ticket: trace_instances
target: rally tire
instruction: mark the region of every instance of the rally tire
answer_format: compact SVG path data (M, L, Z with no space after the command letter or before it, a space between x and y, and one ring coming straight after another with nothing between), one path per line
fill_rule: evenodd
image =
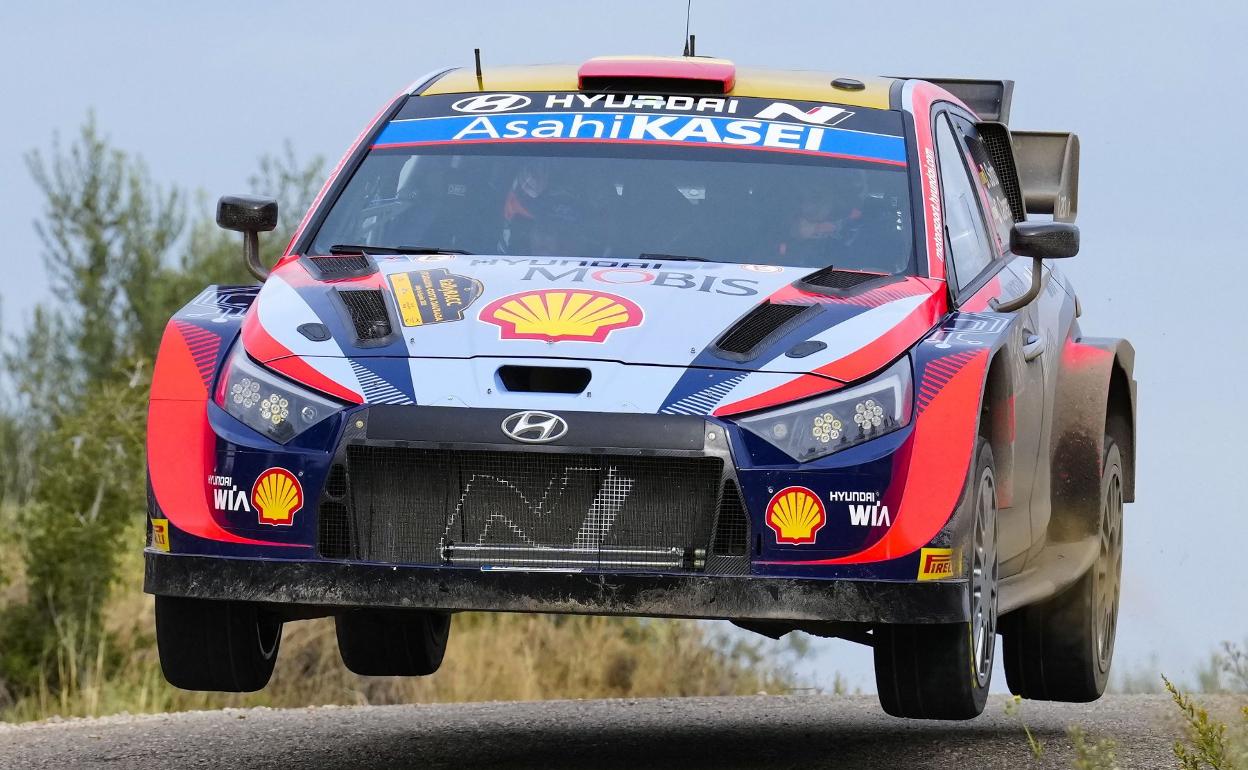
M155 596L156 637L162 671L169 683L184 690L235 692L253 692L264 688L270 680L280 647L282 622L253 604L179 597Z
M997 580L996 481L991 447L981 439L976 448L976 460L963 504L971 515L972 531L969 540L968 576L966 582L971 618L968 622L952 624L890 624L876 627L872 633L877 689L882 707L890 715L907 718L965 720L978 716L984 709L991 681L996 629Z
M1012 693L1028 699L1068 702L1092 702L1104 693L1109 677L1116 632L1122 562L1123 466L1121 452L1114 440L1107 435L1100 491L1100 551L1094 564L1073 586L1048 600L1022 608L1003 619L1003 654L1008 687Z
M345 666L355 674L367 676L423 676L435 673L441 665L449 637L451 618L450 613L409 610L350 610L336 616L336 629L340 655Z

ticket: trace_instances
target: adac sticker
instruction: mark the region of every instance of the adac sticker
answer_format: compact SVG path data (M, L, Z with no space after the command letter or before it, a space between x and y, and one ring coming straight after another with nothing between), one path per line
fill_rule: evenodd
M917 580L936 580L954 577L954 569L953 550L949 548L921 548Z
M252 489L252 504L258 514L258 520L260 524L276 526L292 526L294 514L301 509L304 503L304 494L299 480L288 470L278 467L273 467L264 471L257 479Z
M641 308L631 300L609 293L587 290L553 289L516 293L493 301L481 311L480 320L499 326L501 339L522 339L552 342L567 341L604 342L611 331L640 325L644 317Z
M389 277L404 327L414 327L464 319L464 311L482 294L482 284L476 279L452 273L445 267L394 274Z
M152 540L152 547L159 551L166 552L170 552L169 527L169 520L162 518L151 518Z
M773 496L767 507L766 522L776 535L777 543L794 545L813 544L816 540L817 532L826 524L827 517L825 507L817 494L807 488L798 486L791 486L781 490Z

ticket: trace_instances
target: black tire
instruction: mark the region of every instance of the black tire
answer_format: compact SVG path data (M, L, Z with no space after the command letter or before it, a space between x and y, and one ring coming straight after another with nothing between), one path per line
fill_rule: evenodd
M266 686L271 677L280 647L282 628L281 620L251 604L238 602L155 596L156 634L161 667L166 679L174 686L186 690L236 692L255 692Z
M873 630L876 683L880 701L886 713L899 717L929 719L971 719L983 712L990 685L996 632L997 554L995 470L990 446L981 439L977 446L975 466L968 479L963 505L972 523L967 588L972 614L970 622L953 624L903 624L879 626Z
M449 613L411 610L351 610L336 616L336 629L340 655L347 668L355 674L369 676L420 676L432 674L441 666L449 636L451 617Z
M1122 564L1123 465L1120 449L1107 435L1100 493L1100 513L1101 551L1093 565L1075 584L1060 594L1042 602L1022 608L1003 619L1003 653L1008 687L1012 693L1030 699L1069 702L1091 702L1102 696L1108 681L1115 640Z

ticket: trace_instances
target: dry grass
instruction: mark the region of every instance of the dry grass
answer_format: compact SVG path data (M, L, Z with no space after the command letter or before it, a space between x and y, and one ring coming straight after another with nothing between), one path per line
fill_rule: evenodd
M792 648L782 641L741 642L742 637L715 631L712 624L687 621L501 614L462 614L455 617L445 663L437 675L421 678L362 678L348 672L339 660L332 619L305 621L286 625L277 669L269 686L262 692L243 695L186 692L167 685L161 674L155 647L151 597L141 594L142 561L137 549L126 555L122 576L105 614L108 644L95 652L93 671L61 671L68 686L52 692L48 687L0 706L0 721L25 721L52 717L93 716L120 712L145 713L241 706L297 707L313 704L378 704L500 700L707 695L789 691L795 683L786 663L792 660ZM20 591L20 575L9 590Z

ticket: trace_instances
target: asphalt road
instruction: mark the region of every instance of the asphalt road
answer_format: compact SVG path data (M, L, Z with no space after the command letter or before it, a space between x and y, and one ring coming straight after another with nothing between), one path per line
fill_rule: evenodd
M1080 725L1093 736L1112 736L1119 742L1119 768L1176 768L1170 747L1177 733L1173 706L1165 696L1112 696L1090 705L1023 703L1023 717L1047 749L1042 760L1032 758L1019 723L1004 714L1005 698L994 696L982 718L965 723L904 721L885 717L872 696L758 696L753 697L314 708L291 710L251 709L135 717L124 716L0 727L0 768L157 767L200 768L473 768L793 768L933 768L965 770L980 768L1070 768L1072 754L1065 732L1068 725Z

